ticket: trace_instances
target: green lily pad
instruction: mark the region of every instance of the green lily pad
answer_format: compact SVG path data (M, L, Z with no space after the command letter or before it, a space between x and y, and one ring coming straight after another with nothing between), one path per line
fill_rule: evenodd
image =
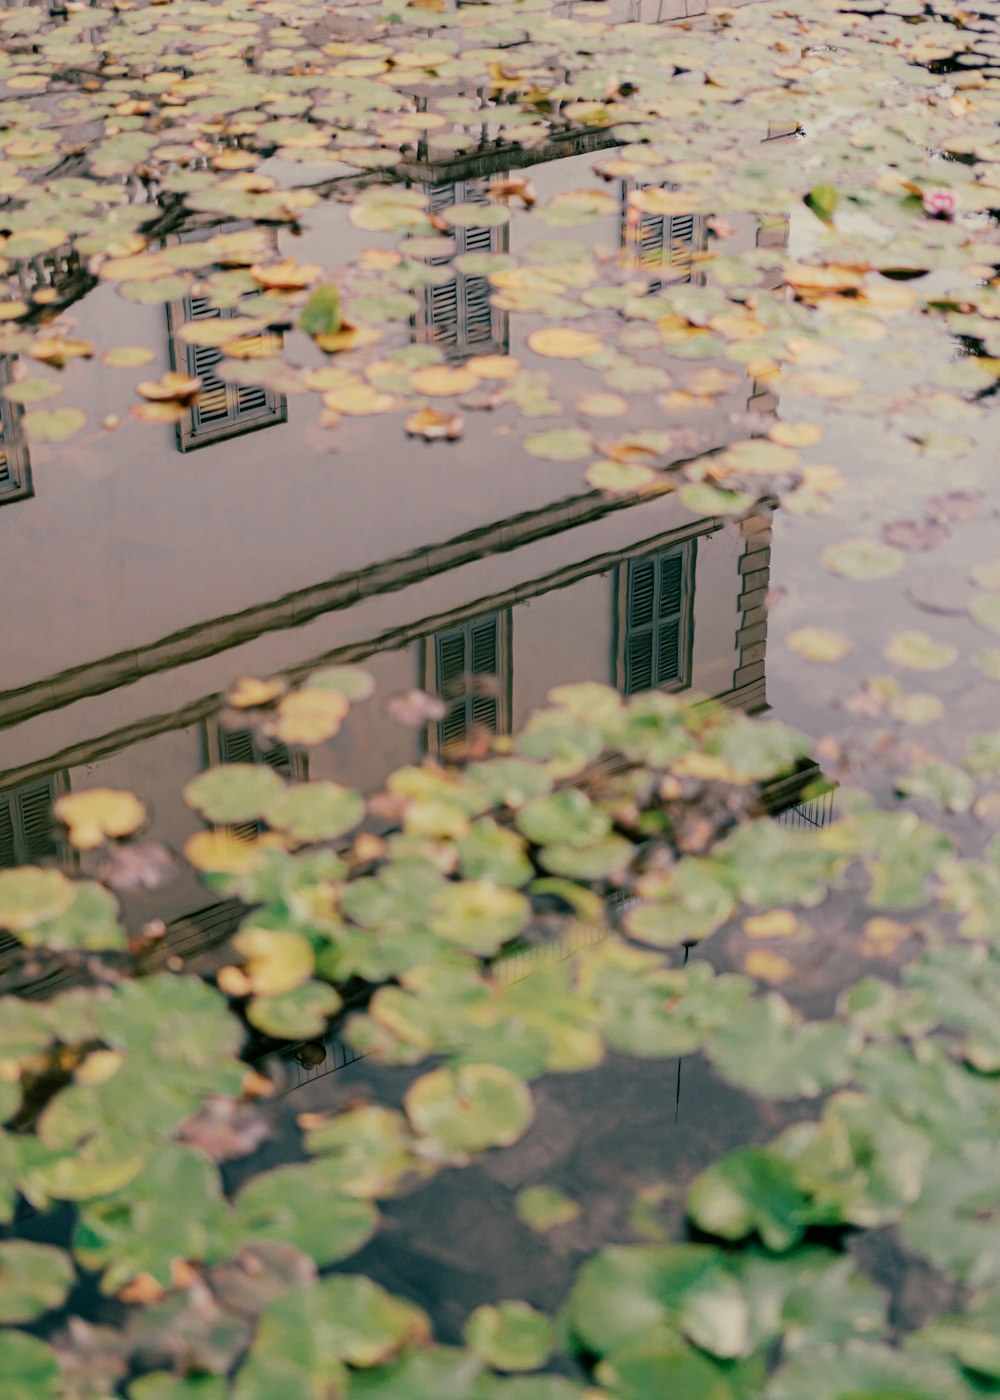
M375 681L371 673L362 668L348 665L342 665L322 668L311 673L305 684L307 688L331 689L338 692L353 703L360 702L370 698L375 690Z
M878 580L892 576L902 568L904 561L903 552L873 539L861 537L842 541L823 550L822 559L827 569L843 577L855 580Z
M85 427L88 421L86 413L76 408L66 407L57 409L40 409L29 411L22 416L22 426L29 439L37 442L60 443Z
M297 1164L277 1168L252 1178L237 1195L235 1203L238 1237L249 1241L274 1240L289 1244L311 1257L322 1268L346 1258L367 1242L377 1227L378 1214L370 1202L337 1194L335 1181L328 1178L322 1160L307 1165Z
M580 1205L556 1187L539 1185L524 1188L517 1196L516 1207L518 1216L529 1228L538 1233L543 1233L576 1220L580 1214Z
M316 1038L324 1033L327 1021L341 1006L341 998L333 988L325 984L307 983L286 992L252 998L246 1009L247 1020L259 1030L276 1039L291 1040Z
M566 427L549 429L526 437L523 443L524 450L531 456L552 461L569 461L580 460L591 455L593 451L593 438L589 432L580 428Z
M300 313L299 326L306 334L313 336L336 334L342 327L342 311L340 295L336 286L327 282L314 290Z
M239 823L258 819L285 794L286 786L282 778L265 764L230 763L209 769L187 784L183 790L184 800L208 820L217 823Z
M852 1074L855 1037L850 1027L833 1021L807 1023L775 992L738 1006L728 1021L711 1034L706 1051L720 1073L730 1082L775 1099L818 1096L823 1091L848 1080Z
M75 895L74 884L58 871L31 866L16 869L0 871L0 926L16 934L26 931L65 912L73 902Z
M9 1330L0 1333L0 1374L2 1374L6 1400L58 1400L62 1392L60 1368L53 1352L42 1340L19 1331Z
M533 1110L531 1095L523 1080L502 1066L467 1064L454 1069L442 1068L423 1075L412 1084L405 1097L406 1112L416 1131L451 1152L462 1156L513 1143L521 1137L531 1121Z
M470 951L483 955L495 953L500 947L518 934L529 917L530 907L524 895L482 878L447 884L434 898L431 917L431 928L441 937Z
M464 1330L465 1339L471 1350L489 1365L499 1370L512 1372L537 1370L549 1359L553 1343L553 1327L549 1318L523 1301L502 1301L497 1306L485 1305L476 1309L467 1320Z
M766 1149L750 1149L729 1156L709 1167L697 1177L688 1193L687 1206L689 1215L704 1232L728 1240L738 1240L757 1232L768 1248L777 1251L786 1250L799 1241L811 1219L808 1196L798 1187L792 1165Z
M265 808L265 817L269 824L285 833L296 841L311 842L334 839L350 830L362 820L365 810L364 800L357 792L334 782L312 782L293 787L285 791Z
M14 1240L0 1241L0 1324L28 1322L47 1310L61 1306L74 1280L74 1272L70 1259L62 1250L46 1245Z

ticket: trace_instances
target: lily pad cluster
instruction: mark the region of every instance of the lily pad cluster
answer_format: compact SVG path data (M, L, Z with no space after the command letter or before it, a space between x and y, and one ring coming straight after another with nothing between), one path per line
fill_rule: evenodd
M330 781L290 782L265 765L223 764L194 778L183 795L203 824L183 854L214 894L241 903L239 927L210 967L156 962L150 931L126 929L114 889L142 865L143 795L102 789L64 795L54 811L88 875L37 865L0 872L0 917L25 994L0 998L0 1376L11 1400L647 1400L964 1400L1000 1392L1000 1195L997 1182L1000 845L996 837L1000 734L942 737L943 685L963 658L959 641L932 619L879 637L883 674L837 701L847 717L872 723L864 749L829 734L817 744L777 721L654 691L627 699L596 683L560 686L515 736L475 735L467 753L401 767L373 794ZM621 18L613 6L506 0L475 6L172 1L162 5L13 7L0 13L0 354L12 360L4 420L63 469L120 425L81 408L88 297L175 308L197 296L213 315L171 319L176 347L219 353L218 378L300 400L334 438L374 414L445 453L467 425L526 418L521 448L545 471L613 497L677 490L688 512L743 521L761 494L777 491L791 517L828 515L850 478L813 454L845 408L885 435L900 472L964 462L991 412L1000 366L996 19L985 6L891 0L749 5L679 27ZM592 1070L612 1054L664 1061L698 1053L721 1082L776 1108L769 1128L688 1179L639 1193L629 1238L593 1251L554 1317L530 1295L485 1302L444 1345L424 1309L354 1271L389 1202L520 1141L539 1120L534 1080ZM915 519L849 524L816 558L848 590L905 588L933 615L918 564L982 507L950 483ZM338 665L304 680L243 678L227 701L260 742L302 751L334 740L355 705L378 703L366 671ZM284 1113L270 1050L329 1037L380 1064L399 1092L298 1118L295 1162L254 1161ZM455 278L482 278L491 313L525 320L524 352L452 358L412 333L425 293ZM795 977L823 954L812 919L843 910L856 957L880 963L827 1007L804 1006ZM183 363L156 378L136 377L131 417L141 424L183 424L205 386ZM559 1247L584 1213L556 1183L537 1180L511 1200L509 1223ZM844 780L837 819L817 830L777 824L772 810L811 793L812 752ZM296 257L296 239L331 211L372 240L352 261L328 265ZM939 1280L935 1306L914 1324L873 1262L881 1245ZM855 650L844 619L789 630L787 646L809 665L833 667ZM1000 569L976 560L956 613L985 633L1000 631ZM760 400L788 395L795 414L746 408L717 443L699 426L748 376ZM525 169L569 152L595 157L582 186L541 198ZM491 171L472 198L432 199L445 164L470 155ZM698 243L643 255L643 221L697 220ZM441 700L413 691L388 703L391 716L417 728L441 719ZM115 345L101 355L101 372L138 375L156 359L150 346ZM906 389L866 373L872 357L916 370ZM984 647L971 658L985 681L1000 678L1000 654ZM21 1221L39 1216L57 1244L22 1238ZM50 968L67 978L35 997L31 978ZM671 1189L677 1206L668 1228L655 1212Z

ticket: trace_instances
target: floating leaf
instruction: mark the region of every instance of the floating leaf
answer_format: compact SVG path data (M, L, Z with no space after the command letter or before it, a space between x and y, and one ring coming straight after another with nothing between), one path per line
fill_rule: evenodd
M343 834L358 824L364 815L365 805L359 793L332 782L313 782L288 789L263 810L269 824L285 833L296 841L309 842L332 839Z
M24 414L21 421L24 429L29 438L39 442L61 442L81 430L87 423L87 416L82 410L74 408L32 410Z
M461 203L450 206L441 211L441 216L451 227L464 228L496 227L510 222L510 211L505 205L496 204Z
M441 1068L423 1075L412 1084L405 1096L406 1112L416 1131L448 1151L461 1157L493 1147L509 1145L520 1138L530 1123L533 1111L530 1092L520 1078L501 1066L485 1064L465 1064L453 1069Z
M220 823L242 823L262 817L267 809L285 794L285 784L281 777L264 764L230 763L207 770L187 784L183 791L184 800L210 821Z
M598 354L602 348L602 343L599 337L591 333L579 331L563 327L552 327L531 332L527 339L528 346L535 353L544 357L564 359L583 359Z
M840 196L835 186L826 183L814 186L803 198L803 203L825 224L833 224L833 215L840 201Z
M476 388L480 382L479 377L467 368L442 365L429 365L416 369L410 376L411 387L417 392L432 397L446 397L468 393Z
M529 435L523 442L524 449L529 455L551 461L567 461L578 460L591 455L593 448L593 441L589 432L580 428L567 427L559 429L552 429Z
M294 931L251 926L242 929L232 940L236 951L245 961L241 970L246 990L257 995L270 996L291 990L308 981L313 972L314 960L312 947L306 936Z
M839 661L853 650L853 644L846 638L839 634L816 627L804 627L789 633L785 639L786 645L805 659L813 662L828 663Z
M589 485L596 489L615 494L629 494L641 490L657 480L657 473L650 467L637 464L626 464L606 459L593 462L587 469L585 478Z
M464 1330L465 1339L471 1350L489 1365L501 1371L516 1372L538 1370L548 1359L553 1345L553 1329L549 1318L522 1301L502 1301L497 1306L485 1305L476 1309L467 1320Z
M67 1255L61 1250L51 1246L15 1240L0 1241L0 1322L6 1324L32 1321L41 1313L61 1306L74 1280L74 1271Z
M88 850L100 846L107 837L120 838L131 835L145 825L148 815L144 804L130 792L103 788L96 788L68 794L58 798L54 806L54 815L69 828L70 842L79 849Z
M335 335L341 330L343 318L339 291L335 285L327 283L314 290L300 313L299 326L306 334L313 336Z
M580 1216L580 1206L556 1187L540 1186L525 1187L518 1195L516 1205L518 1216L528 1227L539 1233L545 1233L562 1225L570 1223Z
M27 866L12 870L0 871L0 926L17 934L58 916L67 910L73 901L75 890L73 883L58 871Z
M331 986L308 983L292 990L254 997L246 1008L246 1016L251 1025L273 1038L288 1041L318 1037L325 1032L327 1020L341 1007L341 998Z
M306 688L287 695L279 702L276 719L273 726L275 736L286 744L311 745L321 743L338 733L343 719L349 711L350 703L340 691L320 688Z
M899 550L867 538L858 538L843 541L826 547L822 554L823 564L833 573L856 580L873 580L887 578L899 571L904 561L904 556Z
M936 671L944 669L953 664L958 657L958 649L951 644L937 642L926 633L916 630L894 633L884 649L886 659L901 667L925 671Z
M1000 633L1000 593L988 593L978 596L969 606L969 613L974 621L987 630Z
M7 1400L58 1400L62 1391L60 1367L52 1350L40 1339L19 1331L7 1330L0 1334L0 1371L3 1375Z

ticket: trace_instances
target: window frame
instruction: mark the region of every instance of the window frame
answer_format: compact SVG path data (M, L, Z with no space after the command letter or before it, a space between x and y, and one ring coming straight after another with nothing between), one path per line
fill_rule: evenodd
M0 449L6 459L0 477L0 506L31 498L34 494L29 449L21 426L22 408L0 394ZM0 356L0 389L12 381L15 356Z
M632 254L639 269L655 275L659 269L663 276L650 283L648 291L651 295L665 288L689 284L701 285L704 281L704 272L695 261L696 255L705 249L706 225L704 216L696 214L684 215L657 215L641 214L636 222L631 223L629 197L632 192L648 188L675 189L673 185L638 181L633 178L622 178L620 193L620 241L622 249ZM658 225L660 260L652 262L646 260L644 228L650 229ZM678 257L674 255L674 224L689 223L691 228L690 240L684 240L684 248Z
M455 257L485 248L470 247L470 236L488 234L489 253L502 254L509 251L510 224L453 228L451 232L456 252L448 257L426 259L428 267L450 267L452 275L437 286L427 286L422 290L420 311L413 321L414 338L417 343L434 345L441 349L446 361L458 363L477 355L506 355L509 351L509 314L492 306L493 288L486 277L464 274L452 266ZM429 209L432 213L459 203L489 204L487 176L474 179L425 186ZM450 288L454 288L455 322L455 343L451 344L435 333L435 302ZM470 327L476 324L470 316L469 288L474 285L489 314L489 335L477 343L470 338Z
M252 410L241 417L238 408L217 423L197 426L195 409L186 409L182 417L176 424L177 449L183 453L287 422L287 396L265 389L266 404L261 408ZM196 376L196 357L200 347L188 345L179 339L178 332L182 325L195 318L193 314L194 297L190 295L167 304L167 326L170 368L176 372ZM238 315L242 307L220 308L220 316ZM282 337L278 332L265 331L260 334L272 337L280 350ZM238 390L240 386L227 386L227 390Z
M440 691L439 666L439 642L443 637L461 630L467 638L471 638L471 629L492 616L496 624L497 687L496 691L497 719L496 737L510 733L512 705L512 612L510 607L483 610L433 631L420 639L418 661L418 684L427 693L449 703ZM443 720L426 725L424 733L425 752L440 759L450 758L443 741ZM467 705L472 694L468 689L464 698Z
M67 770L58 770L44 776L26 780L0 789L0 807L5 806L11 813L12 841L15 865L6 868L11 869L28 864L36 864L40 861L52 861L61 868L73 868L75 863L65 834L52 816L52 853L44 856L33 856L29 849L19 807L24 795L33 790L46 789L51 809L57 799L70 791L69 775Z
M694 634L694 605L698 536L694 535L661 548L636 554L615 565L613 581L613 648L612 683L622 695L639 695L657 691L661 693L679 693L690 688L691 682ZM634 628L630 626L628 613L631 572L635 566L652 560L656 566L656 588L658 592L661 562L668 557L682 555L680 622L678 645L678 674L674 680L640 690L627 690L628 666L627 661L629 637ZM657 623L655 614L650 626L655 629Z
M266 751L250 726L227 726L217 720L202 720L202 770L244 760L226 757L230 734L249 734L253 757L249 761L278 770L276 765L268 763L264 755ZM291 783L305 783L308 779L309 767L308 756L303 750L286 747L288 758L288 774L281 774ZM236 841L250 841L263 831L261 822L251 822L230 824L208 823L216 831L228 831ZM240 835L240 828L245 828L246 834Z

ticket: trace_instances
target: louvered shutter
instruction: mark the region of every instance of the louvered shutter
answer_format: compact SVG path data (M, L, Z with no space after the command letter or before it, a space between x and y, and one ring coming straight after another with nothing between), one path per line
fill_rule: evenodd
M213 426L228 421L231 417L231 398L229 386L216 375L214 371L224 356L218 347L191 346L188 350L189 369L192 374L202 379L202 387L192 413L196 427ZM222 312L220 308L212 306L206 297L192 297L185 305L185 319L195 321L221 318Z
M690 280L693 263L694 243L694 215L684 215L670 217L668 233L669 249L667 257L672 268L687 268L687 280Z
M259 759L252 731L245 729L228 730L222 729L220 741L220 755L222 763L257 763ZM236 840L247 842L256 839L261 829L259 822L251 820L230 825L228 829Z
M447 712L438 727L440 747L446 754L467 744L473 726L484 728L491 734L499 733L500 703L495 689L500 667L500 620L498 614L492 614L437 635L436 646L438 693L447 706ZM478 678L492 680L495 686L479 688Z
M190 411L190 426L187 433L181 430L181 446L228 435L228 430L259 423L281 420L283 400L261 386L228 384L217 375L216 368L224 357L223 350L213 346L186 346L188 372L202 380L202 386L195 404ZM183 320L190 321L213 319L232 319L240 313L241 308L213 306L206 296L187 298L183 304ZM263 344L270 338L259 332L254 338Z
M55 856L59 850L54 830L52 810L53 794L51 783L47 780L43 783L22 788L17 795L18 799L21 832L23 836L25 857L28 862L34 862Z
M659 267L663 260L664 216L644 216L640 222L638 232L638 252L640 265L644 267Z
M257 758L252 730L244 729L222 729L221 734L221 762L226 763L255 763Z
M13 868L19 864L15 838L13 806L13 800L11 795L5 794L0 797L0 868L5 869Z
M624 684L626 695L678 681L682 674L682 641L685 599L685 577L690 550L686 547L662 555L633 561L628 564L624 656Z
M465 629L459 629L440 635L437 640L437 674L438 694L448 707L439 727L441 747L446 753L465 743L468 737L467 695L465 689L468 668Z
M683 593L683 579L685 554L675 553L663 557L660 561L656 685L661 686L679 679L681 660L680 651Z
M471 276L454 270L445 284L425 289L425 303L429 339L453 358L482 352L496 345L496 317L490 302L492 288L486 276ZM488 181L484 179L436 186L429 190L430 211L438 213L454 204L489 204ZM496 250L498 230L488 226L453 229L457 257L467 253L488 253ZM431 259L431 266L449 266L452 259Z
M427 289L428 314L430 338L446 351L455 349L458 343L459 333L459 282L457 274L447 282Z
M290 778L294 775L291 755L287 746L278 741L273 741L271 745L261 756L264 763L285 778Z
M499 672L499 620L495 615L470 625L470 636L471 670L473 677L489 677L496 683ZM498 733L498 697L494 689L479 691L473 687L471 699L471 718L474 725L484 728L492 734Z

